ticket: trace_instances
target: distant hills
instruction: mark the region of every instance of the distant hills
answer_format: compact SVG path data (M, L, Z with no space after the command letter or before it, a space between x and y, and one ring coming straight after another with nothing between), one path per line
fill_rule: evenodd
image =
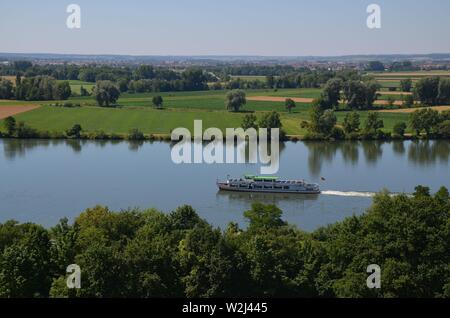
M36 53L0 53L0 61L21 60L28 60L60 63L65 62L96 63L166 63L170 64L179 63L183 64L190 63L254 63L281 63L330 62L360 63L362 62L375 60L385 62L389 62L405 60L416 61L450 61L450 53L414 54L398 54L376 55L356 55L334 56L228 56L224 55L198 56L184 56L130 55L92 55L70 54Z

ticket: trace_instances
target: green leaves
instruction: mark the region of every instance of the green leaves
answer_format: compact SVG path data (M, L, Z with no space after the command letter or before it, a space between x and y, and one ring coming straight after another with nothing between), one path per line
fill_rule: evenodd
M81 213L72 226L65 219L48 231L37 225L8 222L0 225L0 297L286 297L448 297L450 289L450 197L447 188L442 188L433 196L428 187L418 186L413 196L400 195L393 197L386 193L377 194L372 205L364 215L350 218L312 233L305 233L282 220L282 212L277 206L255 203L243 214L249 222L248 229L240 229L237 224L230 224L225 231L217 230L200 218L191 206L183 206L168 215L154 210L128 210L117 213L98 206ZM69 290L66 286L66 266L77 263L81 269L81 290ZM381 289L373 290L366 287L367 267L370 263L381 266Z

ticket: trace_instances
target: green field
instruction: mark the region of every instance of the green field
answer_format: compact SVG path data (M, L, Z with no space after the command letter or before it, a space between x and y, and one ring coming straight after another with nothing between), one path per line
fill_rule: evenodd
M183 110L157 110L150 108L109 108L91 107L67 108L44 106L38 109L15 116L18 121L22 121L39 130L61 132L79 123L85 131L97 131L101 130L105 132L123 134L129 132L132 128L137 128L148 134L169 134L173 128L182 127L192 129L194 119L202 119L205 127L217 127L221 129L240 126L244 113L232 113L225 111ZM281 117L284 129L288 135L302 135L306 132L300 128L301 121L308 119L308 113L306 109L304 111L293 114L282 113ZM381 113L385 126L385 131L391 131L396 122L409 120L407 114ZM347 112L337 112L338 124L341 124ZM367 116L367 112L359 112L363 123ZM261 117L261 112L256 112L257 117Z
M22 121L39 130L61 132L66 130L76 124L80 124L85 131L97 131L101 130L107 133L126 134L133 128L137 128L148 134L169 134L172 129L179 127L193 128L194 119L202 119L205 127L216 127L223 129L230 127L239 127L246 112L253 112L259 117L265 112L275 110L281 114L282 122L287 135L304 135L305 131L300 128L301 121L308 119L309 115L308 111L311 105L306 103L298 103L291 115L286 111L283 102L248 101L241 113L232 113L225 110L225 91L203 91L201 92L192 92L160 93L164 99L164 109L158 111L152 107L152 97L157 94L123 94L117 103L121 106L114 108L106 108L96 107L92 97L79 97L69 99L73 103L80 103L82 107L71 108L50 106L53 102L0 101L0 105L42 104L41 108L14 116L18 121ZM320 89L281 89L277 91L269 90L253 90L247 92L247 96L307 97L312 98L320 94ZM385 126L385 131L391 131L395 123L399 121L407 121L409 115L403 114L381 113ZM347 112L336 112L338 119L338 124L341 124ZM368 112L360 112L362 123L365 119Z
M261 76L243 75L231 75L233 76L229 76L233 79L240 79L244 81L258 81L265 82L266 80L266 76Z
M376 79L381 85L385 89L391 87L395 87L400 88L400 84L401 80L406 79L412 79L413 85L422 78L434 76L446 77L450 77L450 71L417 71L415 72L372 72L367 74Z
M122 107L148 107L152 108L152 97L156 95L161 95L164 100L164 108L169 109L185 109L208 110L225 110L225 105L226 91L202 91L199 92L153 93L137 94L123 94L118 101L118 105ZM269 90L251 90L247 91L247 97L256 96L296 97L314 98L320 96L321 89L286 89L277 91ZM267 111L274 110L285 113L284 102L279 102L248 101L242 110L249 111ZM86 106L95 106L95 102L92 97L77 97L69 99L71 102L76 103ZM309 106L308 104L300 104L300 102L294 112L297 112Z
M81 88L82 87L84 87L88 92L92 92L91 91L95 85L94 83L79 81L81 80L70 80L67 82L69 82L71 89L72 93L80 94Z

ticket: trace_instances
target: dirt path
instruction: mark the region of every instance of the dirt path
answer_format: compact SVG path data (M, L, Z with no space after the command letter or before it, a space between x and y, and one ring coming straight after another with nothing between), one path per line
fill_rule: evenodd
M30 111L40 107L41 106L35 105L13 106L1 106L0 104L0 119L2 119L6 118L10 116L14 116L14 115Z
M276 102L284 102L286 99L286 97L282 97L262 96L252 96L247 98L247 100L252 101L257 101ZM312 98L291 98L294 102L299 103L312 103L314 99ZM373 104L378 105L387 105L389 101L382 100L378 100ZM394 105L400 106L404 103L401 101L396 101L395 100Z
M247 97L247 100L252 101L258 101L277 102L285 102L285 100L289 97L282 97L262 96L250 96L252 97ZM311 98L296 98L290 97L294 102L303 103L310 103L315 99Z
M391 113L412 113L418 110L423 109L429 108L438 111L442 112L447 110L450 111L450 106L432 106L434 107L415 108L396 109L390 110L381 110L378 112Z
M378 94L383 95L411 95L414 93L410 92L393 91L379 91Z

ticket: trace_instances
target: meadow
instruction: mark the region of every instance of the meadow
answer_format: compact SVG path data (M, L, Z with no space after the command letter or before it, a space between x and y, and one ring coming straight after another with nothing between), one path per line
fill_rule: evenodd
M110 108L97 107L92 97L72 97L68 102L81 105L81 107L55 107L56 101L38 102L8 101L0 100L0 107L10 105L14 106L36 104L41 105L40 108L24 113L15 116L18 121L23 121L35 129L46 131L62 132L79 123L85 131L103 131L107 133L127 134L131 129L136 128L147 134L169 134L174 128L183 127L192 128L195 119L202 119L205 127L216 127L223 129L230 127L239 127L245 114L253 111L257 117L261 117L263 113L274 110L280 113L284 129L289 136L302 136L307 132L300 128L301 121L308 120L311 103L297 103L297 107L289 114L285 108L284 102L266 101L248 101L240 113L230 113L225 108L226 91L202 91L198 92L177 92L134 94L123 94L118 101L118 107ZM315 98L320 95L321 89L285 89L273 90L263 89L261 90L247 90L247 96L294 97ZM391 131L397 121L408 121L408 115L399 113L379 113L385 124L384 131ZM156 95L161 95L164 100L163 109L159 110L155 109L152 104L152 97ZM344 118L347 112L341 111L336 113L338 124L342 124ZM360 112L362 123L366 120L367 112ZM77 82L70 85L85 85Z
M68 81L72 91L73 92L79 95L81 92L81 87L85 88L88 92L91 92L95 85L94 83L86 82L78 80L70 80Z
M289 136L302 136L307 132L299 126L301 121L308 120L310 104L298 104L293 113L287 113L282 102L260 102L252 101L247 104L240 113L233 113L225 110L223 99L216 94L208 98L203 93L198 96L189 98L167 97L164 109L158 110L150 106L149 97L140 96L134 99L129 96L125 96L118 101L121 107L111 108L103 108L94 106L70 107L60 107L45 105L35 110L17 115L16 120L25 122L32 127L41 130L60 132L64 131L76 124L80 124L85 131L103 131L108 133L127 134L131 129L136 128L147 134L169 134L174 128L181 127L192 129L194 120L199 119L203 120L204 127L217 127L223 130L229 127L239 127L245 114L252 111L259 118L265 112L275 110L280 113L284 129ZM397 121L407 121L408 114L386 113L380 113L385 123L385 130L390 132ZM347 112L341 111L336 113L338 120L338 124L342 124L344 118ZM367 112L360 112L361 123L367 118Z

